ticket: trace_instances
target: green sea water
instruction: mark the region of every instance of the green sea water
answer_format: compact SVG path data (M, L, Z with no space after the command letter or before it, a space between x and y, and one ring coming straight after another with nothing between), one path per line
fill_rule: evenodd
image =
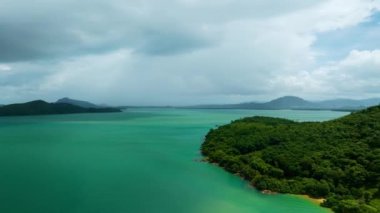
M262 115L288 118L301 121L321 121L335 118L348 114L343 112L313 111L199 110L171 109L130 109L122 113L61 115L20 117L0 117L0 213L132 213L149 212L180 213L184 212L201 213L247 212L254 213L316 213L328 211L307 200L288 195L264 195L250 187L248 183L216 166L200 162L201 157L199 149L205 135L209 129L245 116Z

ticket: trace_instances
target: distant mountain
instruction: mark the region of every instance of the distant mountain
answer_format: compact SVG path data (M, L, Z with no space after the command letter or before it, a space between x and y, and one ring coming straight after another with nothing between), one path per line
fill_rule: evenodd
M331 108L364 108L372 106L379 105L380 103L380 98L374 98L370 99L357 100L349 99L337 99L322 101L316 103L318 103L320 107Z
M271 101L265 104L272 106L282 107L295 106L297 107L300 106L302 107L307 106L311 103L301 98L294 96L285 96Z
M0 116L14 116L37 115L61 114L83 113L96 113L117 112L121 112L121 110L114 108L86 108L65 103L48 103L44 101L40 100L18 104L13 104L7 105L0 107Z
M71 99L66 97L61 99L60 99L55 102L58 103L63 103L70 104L81 107L86 108L106 108L103 106L99 106L90 102L79 100Z
M304 108L308 108L313 106L313 103L309 101L307 101L301 98L293 96L283 96L285 97L278 98L269 102L260 104L261 107L267 109L293 109Z
M380 98L366 99L362 100L344 99L335 99L323 101L310 101L294 96L285 96L273 100L268 102L261 103L257 102L242 103L236 104L212 105L205 105L191 106L186 108L196 108L219 109L264 109L272 110L289 109L295 109L331 110L345 110L349 111L362 109L367 107L374 106L380 104Z

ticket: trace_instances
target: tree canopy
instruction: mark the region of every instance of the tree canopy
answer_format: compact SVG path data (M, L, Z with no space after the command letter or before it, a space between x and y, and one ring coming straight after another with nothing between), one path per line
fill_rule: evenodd
M338 119L324 122L296 122L284 119L264 117L251 117L234 121L230 124L209 131L201 148L203 154L209 162L216 163L231 173L236 173L252 183L258 190L269 190L281 193L306 194L315 197L322 197L327 199L322 205L331 208L337 213L366 212L380 212L380 106L375 106Z

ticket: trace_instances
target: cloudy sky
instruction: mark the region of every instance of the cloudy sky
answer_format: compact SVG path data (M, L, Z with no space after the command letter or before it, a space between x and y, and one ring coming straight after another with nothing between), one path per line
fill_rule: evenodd
M180 105L210 103L229 103L267 100L284 95L296 95L312 100L349 97L354 98L380 97L380 0L183 0L20 0L0 0L0 104L41 99L52 101L65 96L101 103L136 105Z

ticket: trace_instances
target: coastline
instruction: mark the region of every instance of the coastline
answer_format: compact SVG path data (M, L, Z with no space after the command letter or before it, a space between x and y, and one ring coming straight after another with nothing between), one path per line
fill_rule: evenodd
M313 203L314 204L319 206L329 211L330 212L334 212L329 208L321 206L322 203L326 201L326 199L324 198L314 198L308 195L304 194L284 194L276 192L269 190L262 190L261 193L267 195L279 195L277 194L287 195L295 197L302 199L307 200ZM251 186L257 190L254 185L250 184ZM240 175L239 177L241 177Z
M292 194L288 194L291 195L296 196L301 198L309 200L314 203L320 205L324 202L325 202L326 199L324 198L314 198L308 195L302 195Z
M309 195L303 194L290 194L286 193L284 194L269 190L258 190L253 184L249 183L249 184L253 189L257 190L263 194L268 195L280 195L278 194L293 196L302 199L307 200L324 209L329 212L333 212L332 209L325 207L321 206L322 203L327 199L323 198L314 198ZM203 158L199 161L201 162L210 164L222 169L228 173L238 177L245 181L249 182L248 181L238 173L231 173L225 170L225 168L221 166L217 163L214 163L209 161L207 156L203 156Z
M315 198L311 197L308 195L301 195L293 194L289 194L287 195L298 197L298 198L307 200L317 205L318 205L327 211L333 213L333 210L330 208L324 207L320 205L324 202L325 202L326 199L324 198Z

